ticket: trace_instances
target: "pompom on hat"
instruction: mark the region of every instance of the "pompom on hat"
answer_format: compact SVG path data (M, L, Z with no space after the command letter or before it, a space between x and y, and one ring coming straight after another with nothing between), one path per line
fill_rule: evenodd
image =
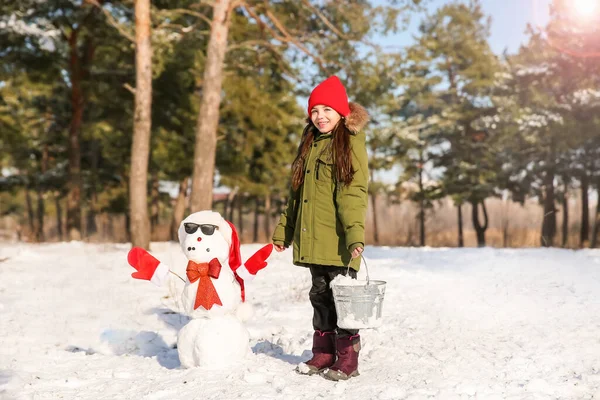
M347 95L346 90L339 78L335 75L328 78L315 87L311 93L308 102L308 107L307 111L309 116L310 116L312 108L317 105L324 105L332 108L345 118L350 114L350 108Z

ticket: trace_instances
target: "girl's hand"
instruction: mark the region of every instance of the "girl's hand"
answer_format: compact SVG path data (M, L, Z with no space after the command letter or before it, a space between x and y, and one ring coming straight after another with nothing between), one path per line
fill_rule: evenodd
M352 251L351 256L353 259L359 257L363 251L363 248L361 247L357 247Z
M277 252L281 252L285 250L286 248L285 246L274 244L274 247Z

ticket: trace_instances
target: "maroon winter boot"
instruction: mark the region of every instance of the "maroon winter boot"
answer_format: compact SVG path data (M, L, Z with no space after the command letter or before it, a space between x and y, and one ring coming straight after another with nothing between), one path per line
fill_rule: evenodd
M318 373L326 368L331 367L335 361L335 332L323 332L316 330L313 335L313 348L312 346L313 357L306 362L299 365L296 370L298 373L306 375L312 375Z
M337 357L337 361L328 369L324 371L323 376L327 379L336 381L348 379L359 375L358 368L358 358L361 347L360 340L360 336L357 334L350 336L344 336L336 338Z

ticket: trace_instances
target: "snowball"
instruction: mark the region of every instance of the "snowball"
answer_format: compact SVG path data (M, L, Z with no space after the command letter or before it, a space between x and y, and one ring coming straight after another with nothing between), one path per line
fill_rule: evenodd
M300 363L299 363L297 367L299 373L300 372L302 374L307 374L310 372L310 368L309 367L306 363L302 362Z
M244 321L249 321L254 315L254 307L247 301L240 304L239 305L236 310L236 317L241 321L246 322Z

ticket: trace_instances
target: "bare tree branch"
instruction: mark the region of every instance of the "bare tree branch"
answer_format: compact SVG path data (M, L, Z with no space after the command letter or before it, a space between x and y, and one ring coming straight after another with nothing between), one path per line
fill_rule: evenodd
M63 29L59 27L58 29L60 32L61 37L67 42L68 42L68 37L67 33Z
M259 46L263 47L272 54L273 54L276 59L278 64L282 69L286 73L291 76L297 75L285 64L281 51L271 42L267 40L249 40L233 45L229 45L228 51L240 49L246 49L256 51L255 46Z
M255 21L263 28L264 28L270 32L274 39L284 42L286 42L285 38L281 36L271 27L262 20L259 15L255 13L254 9L250 7L247 3L243 2L242 6Z
M253 49L255 48L251 46L259 45L275 49L277 48L270 42L266 40L250 40L246 41L231 45L228 48L228 50L234 50L244 48L248 48Z
M161 15L173 13L194 16L201 19L206 22L210 27L211 23L211 20L204 14L199 12L186 9L183 9L180 8L176 9L162 10L157 13L159 16Z
M279 20L269 10L266 10L266 15L280 31L287 39L290 43L291 42L303 52L312 58L319 66L323 71L325 68L325 61L319 56L311 53L309 49L291 35Z
M353 39L344 34L336 28L333 24L329 19L307 0L302 0L305 5L309 8L337 35L341 38L348 41L353 41L365 44L366 45L379 51L383 49L391 49L400 51L405 48L402 46L398 46L392 45L382 46L370 41L362 39L361 40ZM340 6L340 5L334 2L334 6L341 12L345 12ZM399 10L406 10L411 7L405 6Z
M156 26L155 30L169 29L174 30L178 30L182 32L180 33L186 34L191 32L194 31L197 26L196 24L192 25L186 26L178 24L173 24L165 22L164 22L157 26ZM208 30L197 30L198 33L204 35L208 36L211 32Z
M123 83L123 87L128 90L128 91L134 95L135 95L135 88L132 87L129 83L125 83L124 85Z
M197 0L197 2L196 3L191 5L190 7L197 8L198 8L204 5L205 6L214 7L215 4L214 1L204 0Z
M341 38L345 40L349 40L346 36L331 23L328 18L319 11L316 7L311 4L309 0L302 0L302 1L306 6L308 8L318 16L323 22L326 25L337 35Z
M94 6L100 9L103 13L107 19L110 24L118 30L120 34L132 42L135 42L135 38L131 34L125 30L121 24L117 22L110 12L103 7L97 0L84 0L85 2Z
M233 1L230 6L230 11L231 11L242 5L244 2L244 0L236 0L238 1Z

